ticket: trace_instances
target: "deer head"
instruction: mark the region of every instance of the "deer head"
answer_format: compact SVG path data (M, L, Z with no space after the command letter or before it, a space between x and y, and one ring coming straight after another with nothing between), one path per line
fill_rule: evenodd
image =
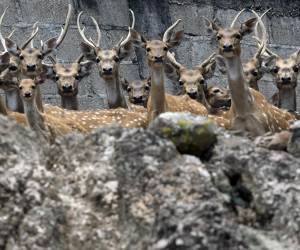
M49 56L52 63L47 66L51 69L50 71L49 78L55 81L58 89L58 93L62 96L74 96L78 94L78 84L84 77L88 75L91 69L93 62L89 61L82 61L84 57L83 55L80 55L74 62L68 65L64 65L57 62L53 57Z
M210 104L212 108L217 108L215 109L222 108L230 108L231 104L231 100L230 91L227 89L217 86L212 86L207 89L207 93L206 94L208 103Z
M136 31L130 28L131 35L134 45L141 47L145 49L147 54L148 64L150 67L157 68L163 67L166 61L168 52L172 47L178 46L183 38L184 30L178 31L174 34L173 33L174 28L182 21L179 18L175 23L168 28L165 32L162 40L148 40L141 35Z
M80 28L80 19L83 13L84 12L80 12L77 18L77 26L80 34L84 41L80 46L83 53L87 59L92 60L96 62L99 68L100 76L104 79L111 79L116 77L119 71L119 66L121 61L129 55L132 49L130 31L125 39L121 38L121 39L112 49L106 50L101 49L101 33L100 28L95 18L91 16L91 18L96 28L97 32L97 40L96 42L91 39L87 39L87 38L84 32L84 28ZM134 14L132 10L130 10L133 19L132 23L131 28L133 28L135 24L135 18Z
M212 77L215 70L216 64L215 57L215 53L208 57L204 62L197 66L193 69L188 69L178 62L177 62L175 58L175 54L170 52L167 54L169 63L167 63L165 68L165 72L168 78L176 80L183 88L184 93L188 95L193 99L198 99L200 96L205 97L205 89L207 88L206 84L206 80Z
M214 22L204 17L204 19L209 30L213 32L217 38L218 42L218 46L219 54L226 58L230 58L240 56L241 52L241 41L244 36L251 33L254 29L255 25L257 21L257 18L252 18L245 22L241 24L239 28L236 28L235 25L238 18L244 10L241 10L238 14L234 19L230 27L226 28L220 27Z
M32 101L35 99L36 95L36 88L39 83L34 79L30 79L31 78L27 79L21 79L19 83L19 85L20 95L24 102L25 101Z
M147 78L149 79L140 80L136 80L129 82L126 79L122 82L124 91L127 91L129 99L130 102L137 105L141 105L145 107L147 106L147 102L149 97L151 84L151 78Z
M32 46L28 47L39 31L37 25L35 29L29 38L19 47L16 42L8 38L5 38L5 42L7 49L10 54L18 59L20 64L20 71L24 74L28 76L35 76L43 71L43 66L42 62L44 58L61 44L65 37L68 29L71 15L72 11L72 7L70 3L68 7L68 12L64 27L61 31L60 35L57 37L51 38L45 42L41 41L42 47L40 48L35 48Z

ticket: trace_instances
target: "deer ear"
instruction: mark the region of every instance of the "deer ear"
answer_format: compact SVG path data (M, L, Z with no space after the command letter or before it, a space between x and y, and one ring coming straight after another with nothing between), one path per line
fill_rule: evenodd
M46 48L43 51L43 56L45 56L52 52L55 48L57 44L57 39L58 38L54 37L49 39L44 43L46 44Z
M137 47L147 48L146 47L147 40L140 34L140 33L133 29L130 30L131 36L131 40L133 45Z
M243 36L248 34L252 33L257 22L257 18L254 18L250 19L242 24L241 23L240 32Z
M84 42L83 42L80 44L80 48L86 59L87 58L89 60L93 60L93 62L96 58L96 56L95 49L88 44Z
M79 72L81 77L86 76L89 74L92 68L92 65L95 63L91 61L84 61L86 62L82 62L81 61L80 66Z
M203 73L202 73L204 78L206 79L210 79L209 78L213 77L216 67L216 62L214 59L212 62L207 65L207 66L203 68Z
M1 59L0 63L3 64L8 64L10 61L10 56L8 52L4 52L0 57L0 61Z
M177 32L173 35L172 35L170 39L167 43L169 48L172 48L179 45L181 42L184 36L184 31L182 30Z
M8 38L5 38L5 44L9 53L15 56L19 56L21 52L17 44L12 40Z
M226 65L225 60L222 56L218 55L215 58L217 66L219 70L222 74L227 74L227 69Z
M205 24L207 27L208 32L214 32L212 33L217 34L220 28L219 26L212 21L205 17L203 17L203 18L205 22Z

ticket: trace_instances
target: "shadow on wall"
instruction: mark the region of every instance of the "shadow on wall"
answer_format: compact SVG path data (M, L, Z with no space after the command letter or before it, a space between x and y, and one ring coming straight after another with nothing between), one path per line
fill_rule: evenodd
M72 3L74 7L75 11L77 11L83 9L83 7L85 7L89 9L92 9L97 8L98 4L97 5L97 0L71 0Z

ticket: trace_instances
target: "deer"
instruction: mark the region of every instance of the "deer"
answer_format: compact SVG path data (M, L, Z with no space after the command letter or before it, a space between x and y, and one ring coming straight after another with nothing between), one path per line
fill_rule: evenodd
M24 104L24 108L26 119L28 125L38 136L40 138L50 142L53 142L57 136L61 136L73 132L72 128L64 123L59 119L55 117L48 114L42 112L38 109L36 101L36 95L38 94L37 90L37 86L41 81L34 79L30 78L20 79L19 85L20 95Z
M211 114L222 115L224 111L228 110L230 108L231 104L231 97L230 92L227 88L223 88L219 86L210 86L206 91L206 98L211 108Z
M130 33L130 31L125 39L122 37L120 41L111 49L105 50L101 49L101 33L99 25L95 18L91 16L90 17L94 24L96 28L97 34L97 38L96 42L91 39L87 38L84 32L85 27L81 28L80 21L83 12L80 12L77 18L77 27L83 41L80 45L82 52L88 60L94 61L98 65L100 77L104 80L104 82L108 100L108 107L112 109L121 107L122 108L129 108L128 104L122 92L120 77L119 78L120 71L119 73L120 62L124 59L131 53L132 49L132 43ZM130 11L132 18L132 23L129 29L133 29L135 25L135 18L134 14L131 9Z
M63 109L74 110L78 110L78 97L77 99L78 91L78 86L81 80L89 74L93 63L92 61L83 61L85 55L81 54L73 63L66 65L61 64L63 63L58 63L56 59L51 56L48 57L52 63L47 65L49 69L48 78L56 82L59 95L61 96L61 105Z
M266 48L266 55L270 59L264 64L268 69L268 73L272 74L276 86L278 91L272 98L273 103L280 108L293 112L297 110L296 99L296 94L297 80L299 72L299 59L300 49L293 53L288 58L284 58L272 51L268 48Z
M145 49L147 55L148 63L151 73L151 82L150 95L147 104L147 109L148 123L152 122L159 114L169 111L174 112L190 112L199 115L207 115L208 113L206 108L195 100L186 95L182 96L175 96L165 93L164 81L164 70L169 49L179 45L182 39L184 34L183 30L178 31L174 34L173 30L176 28L181 21L179 18L175 23L170 26L165 32L162 40L147 40L134 29L130 28L130 32L134 46L140 47Z
M219 54L216 58L218 65L222 70L227 72L228 83L232 98L231 107L227 114L231 128L249 132L251 136L258 136L270 131L273 132L277 132L289 129L290 126L289 121L295 120L294 116L270 104L262 94L248 86L244 73L243 66L241 60L241 41L244 36L252 32L258 20L262 26L263 24L259 16L256 13L257 17L252 18L241 24L239 28L234 26L237 18L235 18L229 27L225 28L219 26L214 22L206 18L204 18L206 24L209 30L213 32L218 41L218 50Z
M140 105L144 107L146 107L150 92L151 82L151 78L149 77L150 78L139 80L128 81L125 78L122 82L122 86L124 90L128 93L128 98L129 102L136 105Z
M206 93L207 87L206 80L212 77L215 70L216 64L215 58L215 53L209 56L205 61L191 69L186 68L186 67L178 62L175 57L175 53L167 53L167 58L169 62L165 67L165 73L168 78L173 80L179 83L179 85L183 87L183 93L188 95L192 99L196 100L205 106L209 113L212 108L208 102L206 97Z
M64 27L61 31L58 37L57 36L49 39L45 42L41 41L41 48L36 48L32 46L28 47L31 43L33 46L32 41L37 34L39 29L37 25L35 28L29 38L20 46L15 42L9 38L5 38L5 44L10 55L18 60L18 69L20 72L20 74L30 78L38 80L42 82L46 80L47 69L42 62L52 51L58 48L64 39L66 35L69 25L72 12L72 7L70 3L68 6L68 11ZM39 84L37 86L36 94L38 108L39 108L41 112L43 108Z

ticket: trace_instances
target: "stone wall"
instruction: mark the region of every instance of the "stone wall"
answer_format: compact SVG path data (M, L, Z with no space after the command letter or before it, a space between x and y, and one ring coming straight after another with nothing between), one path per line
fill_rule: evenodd
M79 45L81 40L76 27L76 16L82 9L87 14L94 16L98 21L101 27L103 48L109 48L127 33L127 28L129 21L129 8L133 9L137 18L136 29L149 38L159 38L167 27L178 18L182 18L185 32L185 37L183 42L176 50L177 57L180 62L190 67L199 63L215 50L216 44L207 32L201 17L205 16L211 19L216 18L221 24L228 24L240 8L251 7L262 13L269 7L273 8L265 20L270 42L270 47L280 55L287 56L297 49L300 36L300 14L298 1L272 0L239 1L229 0L225 1L209 0L153 0L149 1L137 0L71 0L75 10L66 39L59 49L57 56L62 62L71 62L80 54ZM58 34L65 17L67 9L67 0L1 0L0 5L1 12L5 7L10 6L4 21L3 32L7 35L14 25L16 29L13 39L21 43L29 33L34 22L39 21L40 32L36 40L36 45L40 39L46 40ZM105 90L103 88L103 83L94 67L92 74L81 82L80 89L80 105L81 109L96 108L102 108L107 106ZM147 76L148 72L143 50L136 50L136 54L126 61L122 62L121 71L123 76L130 80ZM60 99L57 93L55 84L48 82L43 87L44 98L47 103L60 104ZM276 90L269 75L265 76L260 85L264 94L269 98ZM244 61L252 55L256 48L253 40L248 38L243 43L243 55ZM215 77L208 81L212 84L226 85L226 79L216 71ZM95 34L94 27L86 14L84 20L87 27L87 34ZM168 81L167 86L168 91L176 92L174 85ZM300 97L298 93L298 110L300 106Z

